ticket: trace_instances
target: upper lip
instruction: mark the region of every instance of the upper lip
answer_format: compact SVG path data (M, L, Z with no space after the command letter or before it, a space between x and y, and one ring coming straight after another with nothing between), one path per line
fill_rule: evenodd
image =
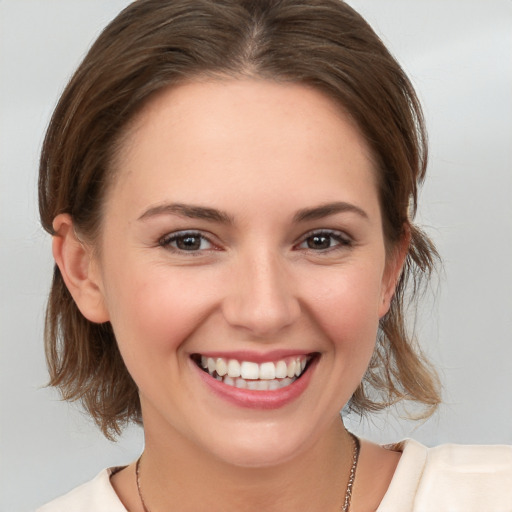
M265 352L260 352L244 350L230 351L203 351L191 355L200 355L205 357L229 359L234 359L240 361L249 361L259 363L279 361L288 357L299 356L308 356L316 354L317 352L309 350L287 349L277 349Z

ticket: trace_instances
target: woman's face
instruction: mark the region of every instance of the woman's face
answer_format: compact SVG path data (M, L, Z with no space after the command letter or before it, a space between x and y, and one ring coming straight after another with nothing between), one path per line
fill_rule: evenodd
M135 121L124 143L115 171L115 181L106 198L99 260L96 267L100 291L127 367L139 388L146 434L171 438L229 463L245 466L267 466L288 460L314 444L339 421L339 412L361 381L373 350L379 318L387 311L396 273L394 265L387 265L374 168L363 137L333 101L307 86L264 81L224 80L192 83L171 88L152 100Z

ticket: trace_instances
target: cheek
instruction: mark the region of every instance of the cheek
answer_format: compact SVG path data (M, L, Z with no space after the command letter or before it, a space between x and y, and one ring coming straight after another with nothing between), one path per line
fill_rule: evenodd
M207 315L215 299L204 287L206 281L187 272L172 272L163 265L154 269L138 272L132 267L130 274L121 272L111 280L107 300L113 327L120 350L130 372L144 366L139 361L151 363L173 355L180 351L182 345ZM197 288L202 282L202 289Z
M335 271L319 280L309 283L310 306L313 311L313 315L323 331L334 344L336 349L353 352L372 353L379 322L379 309L382 301L381 284L381 274L373 267L360 267Z

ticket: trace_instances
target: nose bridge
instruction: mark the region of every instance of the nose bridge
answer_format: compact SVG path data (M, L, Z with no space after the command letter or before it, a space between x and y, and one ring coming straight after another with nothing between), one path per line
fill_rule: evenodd
M286 264L282 256L268 248L260 248L257 250L240 253L236 259L235 268L232 275L232 282L225 300L224 313L226 319L231 325L244 328L259 337L271 335L292 324L298 317L300 313L300 306L294 290L293 282L286 269Z

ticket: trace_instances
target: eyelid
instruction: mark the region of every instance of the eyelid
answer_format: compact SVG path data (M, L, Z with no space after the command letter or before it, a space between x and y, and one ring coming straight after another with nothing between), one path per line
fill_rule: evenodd
M166 234L158 239L158 245L165 249L178 254L186 254L192 256L197 256L206 251L219 250L219 246L212 241L213 236L206 234L203 231L191 229L187 229L183 230L175 231ZM171 244L178 239L187 236L200 238L208 242L212 246L205 249L192 250L188 251L177 247L173 247Z
M353 238L344 231L333 229L320 228L312 230L302 235L298 242L295 244L294 248L300 248L299 246L305 242L311 237L320 235L329 236L339 241L338 245L323 250L315 250L308 248L304 248L313 252L325 252L337 249L338 248L348 247L352 246L354 242Z

